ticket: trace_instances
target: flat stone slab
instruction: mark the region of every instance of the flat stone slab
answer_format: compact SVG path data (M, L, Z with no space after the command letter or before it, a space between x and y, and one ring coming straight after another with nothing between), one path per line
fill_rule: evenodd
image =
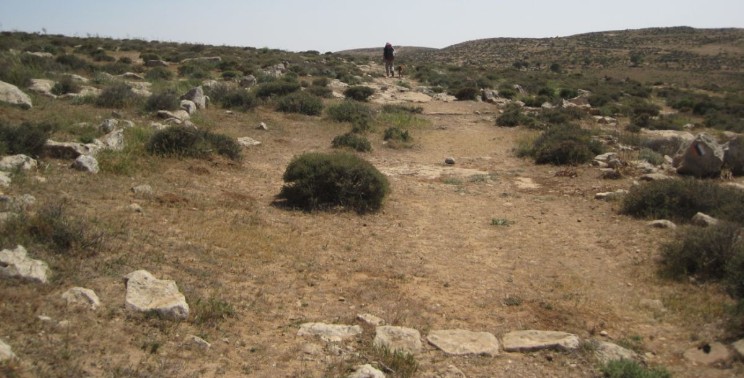
M373 343L376 346L386 348L391 351L398 351L413 354L418 353L422 348L421 337L419 331L411 328L392 326L380 326L376 328L376 335Z
M139 312L149 312L154 311L166 318L177 320L184 320L188 318L189 312L189 307L184 296L179 290L175 282L171 280L161 280L157 279L148 272L144 270L138 270L125 276L126 291L125 304L127 309Z
M62 298L65 300L68 305L73 306L78 306L88 308L92 310L96 310L100 305L100 301L98 297L94 291L90 289L79 287L73 287L62 294Z
M48 266L44 261L28 258L26 249L22 246L18 245L14 250L3 249L0 253L0 276L17 278L42 283L47 283L47 276L49 272Z
M579 339L576 335L564 332L552 331L530 330L508 332L502 338L504 350L508 352L527 352L548 349L573 350L579 348Z
M431 332L426 338L430 343L444 352L451 355L485 355L494 356L499 354L499 343L497 339L493 334L486 332L474 332L466 330L455 329L453 330L436 330Z
M607 363L611 361L626 360L638 360L638 355L633 351L620 346L613 343L602 341L597 341L597 348L595 352L595 355L599 361L603 363Z
M715 364L728 362L732 358L732 354L724 344L717 342L707 344L694 348L688 349L683 355L685 359L696 364L705 365L715 365Z
M324 340L332 342L338 342L353 337L362 333L362 328L357 325L343 325L319 323L303 323L301 326L297 334L299 336L317 336Z

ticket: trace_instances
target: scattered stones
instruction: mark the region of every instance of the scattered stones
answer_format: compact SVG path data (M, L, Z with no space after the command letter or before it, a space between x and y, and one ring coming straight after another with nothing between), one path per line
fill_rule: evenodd
M88 155L81 155L76 158L71 167L77 170L97 174L99 170L98 162L94 156Z
M24 280L42 283L47 283L49 271L48 265L44 261L28 258L26 249L19 244L14 250L4 249L0 252L0 276L4 277L19 278Z
M419 331L411 328L392 326L380 326L376 328L376 335L373 342L375 346L384 347L391 351L401 351L407 353L416 354L422 349L421 337Z
M368 364L366 364L357 367L354 372L347 376L347 378L385 378L385 374L381 371L375 368Z
M628 191L623 189L619 189L614 192L604 192L596 193L595 195L595 199L600 200L608 201L612 201L620 198L628 193Z
M724 152L723 147L716 142L713 138L704 133L701 133L674 157L673 165L678 174L687 175L691 175L697 177L711 177L716 176L720 173L724 160Z
M357 314L357 319L369 325L376 326L380 326L385 324L385 320L374 315L370 314Z
M715 343L705 344L688 350L683 353L684 358L696 364L707 365L709 366L728 362L732 357L731 353L725 345L716 341Z
M548 349L573 350L579 348L579 340L578 336L569 333L553 331L527 330L509 332L503 336L502 341L505 351L510 352L527 352Z
M241 137L237 139L238 144L245 147L249 147L256 146L261 144L261 142L253 139L249 137Z
M73 287L62 294L62 298L66 301L68 306L79 306L87 308L91 310L97 310L100 306L100 301L98 297L94 291L90 289L79 287Z
M3 362L11 360L17 357L15 355L13 352L11 347L2 340L0 338L0 362Z
M675 229L678 227L674 223L668 220L662 219L658 220L654 220L647 223L647 226L654 228L671 229Z
M14 85L1 81L0 82L0 102L9 103L7 104L17 105L24 109L28 109L32 108L32 102L29 96Z
M34 159L28 156L21 154L16 155L12 155L3 157L0 160L0 171L17 171L15 170L29 171L37 168L38 162Z
M333 342L338 342L355 336L362 333L362 328L357 325L352 326L350 325L340 325L320 323L307 323L302 324L297 334L299 336L317 336L326 341Z
M175 281L169 280L161 280L157 279L148 272L144 270L137 270L125 276L126 295L125 302L125 307L130 310L145 313L153 311L168 319L181 320L187 319L189 314L189 307L183 294L179 291Z
M203 86L198 86L191 89L187 93L180 97L181 100L190 100L196 105L197 109L205 109L207 106L207 100L203 90Z
M691 222L692 224L703 227L714 226L718 224L719 220L713 217L708 215L701 212L698 212L692 217Z
M452 355L466 355L470 354L477 355L485 355L494 356L499 354L499 342L493 334L486 332L475 332L464 330L456 329L454 330L437 330L433 331L428 335L427 339L430 343L446 353Z
M452 157L446 157L444 161L445 164L450 165L454 165L456 162L454 158Z
M604 364L611 361L626 360L637 360L639 356L635 352L610 342L600 341L596 341L597 348L595 352L595 355L600 362Z

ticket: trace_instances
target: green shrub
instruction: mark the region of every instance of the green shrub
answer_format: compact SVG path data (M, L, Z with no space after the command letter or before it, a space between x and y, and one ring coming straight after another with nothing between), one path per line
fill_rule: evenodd
M293 113L298 113L308 115L318 115L322 114L323 104L322 100L318 97L300 90L299 92L294 92L282 97L278 100L277 109L282 112Z
M226 301L215 297L211 297L207 299L198 298L193 304L193 310L194 314L193 321L195 324L202 325L216 326L220 322L236 316L236 311L233 305Z
M283 176L285 184L277 197L286 201L287 205L307 210L328 209L338 206L362 213L378 210L382 205L383 200L389 189L389 184L384 175L368 162L354 155L343 153L326 154L320 153L306 153L294 159L288 166Z
M454 95L457 100L463 101L472 100L476 100L480 94L480 89L473 87L465 87L459 89L455 91Z
M332 142L332 147L337 148L347 147L359 152L368 152L372 150L371 144L367 138L362 135L356 133L350 132L335 137Z
M189 128L177 126L173 126L154 133L148 142L146 148L149 153L154 155L184 157L202 158L208 158L214 151L218 154L229 158L233 160L241 160L241 150L239 145L233 139L223 135L209 132L204 130L196 130Z
M641 218L666 219L685 222L689 221L698 211L723 220L744 224L744 192L732 187L720 186L713 182L691 179L674 179L654 181L633 187L623 200L620 211L621 213Z
M127 84L121 83L116 83L103 89L100 95L95 100L95 104L100 107L121 108L133 105L140 102L140 98L132 90Z
M521 106L515 105L509 105L504 111L496 120L496 125L504 127L513 127L528 123L529 116L523 115Z
M664 156L648 148L642 148L639 152L639 159L644 160L654 165L662 165L665 161Z
M268 98L274 96L283 96L296 91L300 90L301 86L299 82L293 81L279 80L275 81L263 83L257 86L255 92L256 96L263 99Z
M603 365L600 369L604 377L609 378L671 378L671 374L664 368L647 368L635 361L622 359L611 361Z
M319 77L321 78L317 78L313 79L312 84L312 86L321 87L325 87L329 85L329 79L325 77Z
M369 87L363 86L349 86L344 92L344 96L348 99L352 99L352 100L365 102L374 93L374 89Z
M693 276L704 281L721 281L726 279L729 273L734 273L729 264L735 260L741 261L744 257L744 243L741 239L742 234L740 225L725 222L715 226L699 228L688 228L662 247L662 254L661 269L664 274L677 279ZM735 274L741 277L744 271ZM743 286L743 282L736 286Z
M43 123L37 124L25 122L18 126L13 126L0 119L0 155L6 155L24 154L33 157L39 157L43 151L43 147L56 127L48 123Z
M407 130L403 130L397 127L390 127L385 130L383 139L387 141L394 140L402 142L411 142L412 138Z
M365 123L370 123L373 116L373 112L371 108L364 104L353 101L343 101L343 102L328 107L327 112L331 119L338 122Z
M577 126L566 124L554 126L545 131L535 140L530 153L534 158L537 164L571 165L584 163L589 161L602 152L602 148L601 144L591 139L591 133Z
M147 100L145 104L145 110L148 111L171 110L175 110L180 108L180 100L174 89L168 89L161 92L151 95Z
M80 84L69 76L66 76L54 85L51 92L56 95L61 95L69 93L76 93L80 92L81 88Z
M91 70L91 65L87 61L73 54L67 54L61 55L54 60L61 65L66 66L68 70L76 71L79 70Z
M317 86L313 85L313 86L308 87L306 91L307 92L318 97L325 98L332 98L333 96L333 92L330 88L323 86Z
M569 99L576 98L579 94L577 89L571 88L561 88L559 91L559 97L563 99Z
M684 139L677 137L672 138L665 138L649 139L641 141L641 145L658 153L662 155L667 155L672 156L676 154L679 150L685 143Z
M154 67L145 73L145 78L150 81L161 81L159 80L166 81L171 80L174 76L173 72L164 67Z
M223 108L232 109L236 108L245 111L255 108L258 105L256 97L253 93L241 88L236 88L232 89L229 89L223 94L221 99L219 100Z
M131 65L133 62L131 58L124 56L125 57L120 57L118 60L118 62L123 63L121 64Z

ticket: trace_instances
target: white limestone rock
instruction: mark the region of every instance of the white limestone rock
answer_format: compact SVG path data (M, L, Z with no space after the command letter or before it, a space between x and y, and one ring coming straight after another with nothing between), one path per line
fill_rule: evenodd
M14 250L5 249L0 252L0 277L5 277L18 278L29 281L43 283L48 283L48 276L50 272L47 263L43 261L34 259L28 257L26 249L19 244Z
M149 312L153 311L168 319L179 320L184 320L188 318L189 312L189 307L183 294L179 290L174 280L159 280L145 270L137 270L125 276L126 293L125 306L128 310L139 312Z

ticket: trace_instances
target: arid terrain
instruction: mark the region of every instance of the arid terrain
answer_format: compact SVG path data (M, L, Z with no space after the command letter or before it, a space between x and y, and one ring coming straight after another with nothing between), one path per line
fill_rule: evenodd
M595 200L595 193L631 188L640 175L629 170L619 180L602 179L600 170L590 164L571 166L537 165L530 159L515 156L515 146L538 133L526 127L497 127L494 122L506 105L477 101L453 101L412 95L423 84L413 76L383 78L381 64L373 60L356 63L367 85L376 89L369 106L377 110L389 103L423 108L409 128L413 140L411 148L390 148L381 136L385 125L377 125L368 134L373 151L358 154L384 173L391 185L381 210L367 215L343 210L304 212L275 205L285 169L293 158L309 151L332 152L331 141L350 126L327 118L279 112L264 103L249 111L229 111L213 104L191 116L193 125L233 137L249 137L262 143L242 149L242 160L179 158L145 154L144 149L124 150L142 155L118 157L133 166L94 174L70 169L71 160L41 157L35 170L13 173L11 185L0 190L8 199L28 194L36 198L28 213L54 203L101 235L103 245L93 253L58 253L38 245L26 246L31 257L48 262L51 274L47 284L0 278L0 339L11 346L17 358L4 364L0 374L24 377L64 376L139 377L347 377L359 364L370 364L395 377L371 347L376 330L356 316L371 313L390 325L419 329L424 347L413 356L418 365L414 377L594 377L602 375L589 340L609 341L637 351L643 364L663 367L678 377L731 377L744 375L744 367L738 357L716 366L697 365L682 357L685 351L706 343L734 341L722 320L734 301L716 285L665 280L656 274L660 245L676 236L673 230L647 227L647 221L618 214L619 201ZM431 330L458 329L491 333L498 338L511 331L531 329L569 332L583 340L579 350L449 356L425 340ZM190 316L181 322L125 309L125 275L141 268L161 279L174 280L190 307ZM0 105L0 119L11 123L50 121L96 125L113 116L111 108L34 94L32 109ZM362 325L363 334L337 343L297 334L302 323ZM60 295L76 285L94 290L102 302L96 311L67 305ZM131 120L138 129L159 121L152 113L128 107L115 109L117 118ZM620 116L620 125L599 125L592 117L581 121L583 127L610 133L630 122ZM739 60L719 75L742 75ZM624 160L636 159L639 151L619 151ZM119 51L112 55L137 57L140 51ZM209 343L209 348L193 343L193 335ZM323 99L327 106L344 100ZM152 191L132 190L148 184ZM54 138L74 137L61 131Z

